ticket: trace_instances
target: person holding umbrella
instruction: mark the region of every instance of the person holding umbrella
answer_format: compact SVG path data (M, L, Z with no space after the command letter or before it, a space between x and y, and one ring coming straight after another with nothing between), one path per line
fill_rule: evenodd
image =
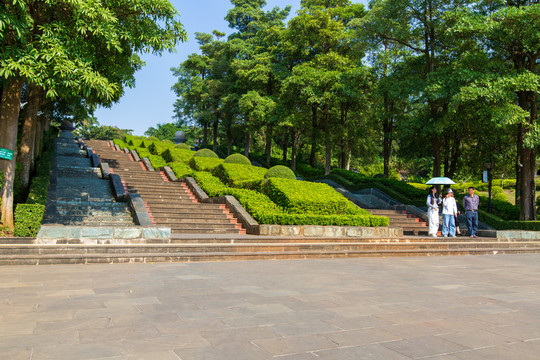
M449 234L452 238L456 236L456 231L455 218L457 215L458 210L457 209L457 205L453 195L453 191L449 188L446 193L446 195L443 201L443 222L442 235L446 238Z
M438 206L442 201L441 197L437 198L436 196L437 190L436 186L432 186L426 202L428 209L429 230L428 232L430 236L436 237L438 232L439 224L439 219ZM447 177L434 177L427 182L426 185L453 185L456 183Z
M437 189L435 186L431 186L429 194L426 203L428 210L428 216L429 228L428 233L430 236L437 237L437 233L439 228L439 205L442 201L441 196L437 197Z

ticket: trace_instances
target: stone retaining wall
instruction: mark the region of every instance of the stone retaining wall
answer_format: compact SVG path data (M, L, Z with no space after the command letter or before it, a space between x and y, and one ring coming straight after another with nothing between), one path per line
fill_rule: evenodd
M55 225L42 225L37 237L36 243L43 244L63 244L67 243L76 244L119 244L132 243L136 240L143 242L148 239L169 239L171 234L171 228L131 226L133 227L114 227L102 226L98 227L78 226L66 226L53 224Z
M496 237L499 239L507 241L507 240L520 241L540 241L540 231L534 231L512 230L496 230Z
M392 238L403 237L403 229L400 227L365 227L343 226L328 226L306 225L271 225L259 224L259 235L276 236L295 236L318 237L347 237L370 238L375 237Z

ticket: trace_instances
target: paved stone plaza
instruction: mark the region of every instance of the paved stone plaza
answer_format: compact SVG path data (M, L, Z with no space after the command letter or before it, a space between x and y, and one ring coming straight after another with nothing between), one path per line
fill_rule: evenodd
M341 260L270 261L202 263L28 266L0 266L0 359L120 359L247 360L270 359L294 360L323 359L348 360L371 359L392 360L421 359L440 360L481 359L538 360L540 350L540 255L493 256L390 258L360 258Z

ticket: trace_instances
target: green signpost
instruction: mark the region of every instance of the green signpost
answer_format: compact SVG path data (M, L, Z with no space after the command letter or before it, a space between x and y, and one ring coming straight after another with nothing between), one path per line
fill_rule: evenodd
M14 152L11 150L6 149L2 148L0 148L0 159L12 160Z

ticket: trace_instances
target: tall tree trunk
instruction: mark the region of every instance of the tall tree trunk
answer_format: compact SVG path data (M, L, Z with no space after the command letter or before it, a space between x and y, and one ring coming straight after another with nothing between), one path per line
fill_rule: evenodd
M287 161L287 157L289 138L289 134L287 130L284 135L283 144L283 149L282 147L283 154L282 161L285 162Z
M267 125L266 134L266 147L265 151L266 155L266 163L267 167L271 167L271 151L272 147L273 127L270 121Z
M348 109L345 104L341 104L341 109L340 113L341 117L341 122L343 130L343 134L341 138L341 152L339 158L339 168L346 169L347 160L349 153L349 148L348 135L349 131L348 126L349 128L348 119Z
M203 144L206 145L208 144L208 124L205 122L203 125Z
M329 175L331 167L331 156L332 148L331 137L331 133L329 127L330 115L329 102L325 103L324 116L324 123L323 127L325 134L325 175Z
M520 201L521 193L521 175L522 171L521 158L521 150L523 146L523 135L522 125L518 123L518 131L516 145L516 154L515 167L516 173L515 196L515 204L520 204L521 200Z
M350 149L349 149L346 160L345 169L346 170L350 170L351 158L351 153Z
M450 142L448 136L444 136L443 145L443 162L444 176L448 177L450 164Z
M217 151L218 135L219 118L217 115L213 123L213 151L215 152Z
M520 159L522 164L520 182L521 195L520 200L520 220L536 220L535 193L536 156L537 152L536 149L532 149L522 146L521 149ZM538 105L536 99L536 93L530 92L518 92L518 101L519 105L523 110L528 111L530 115L528 121L530 125L528 128L522 127L522 138L524 139L526 134L537 120L538 116Z
M461 154L461 142L458 134L457 133L454 135L454 139L452 149L451 147L450 164L449 171L447 176L451 178L453 178L457 169L457 165Z
M7 83L2 92L2 98L0 104L0 142L0 147L12 150L14 153L12 160L0 159L0 169L4 176L2 187L1 220L2 224L10 229L14 229L13 212L13 191L15 176L15 168L17 153L17 143L18 119L20 108L21 94L24 81L24 78L10 78Z
M41 88L32 83L30 81L27 85L27 103L22 112L22 121L23 125L21 138L17 160L17 163L22 164L21 183L22 189L26 192L29 186L30 176L32 169L32 164L34 149L34 140L36 132L37 115L41 101Z
M433 177L440 177L441 175L441 164L440 147L441 149L440 139L437 135L433 135L431 141L432 139L432 143L433 165Z
M312 106L312 130L311 147L310 158L309 162L311 167L315 167L316 159L316 154L318 133L318 129L317 112L318 107L315 103Z
M227 155L228 157L231 153L232 143L232 133L231 124L228 124L227 126L226 133L227 151Z
M294 172L296 169L296 165L297 149L298 143L297 145L298 139L298 133L295 129L291 129L291 137L292 141L291 148L291 168Z
M245 140L244 155L249 158L249 157L251 150L251 132L248 128L245 134Z

